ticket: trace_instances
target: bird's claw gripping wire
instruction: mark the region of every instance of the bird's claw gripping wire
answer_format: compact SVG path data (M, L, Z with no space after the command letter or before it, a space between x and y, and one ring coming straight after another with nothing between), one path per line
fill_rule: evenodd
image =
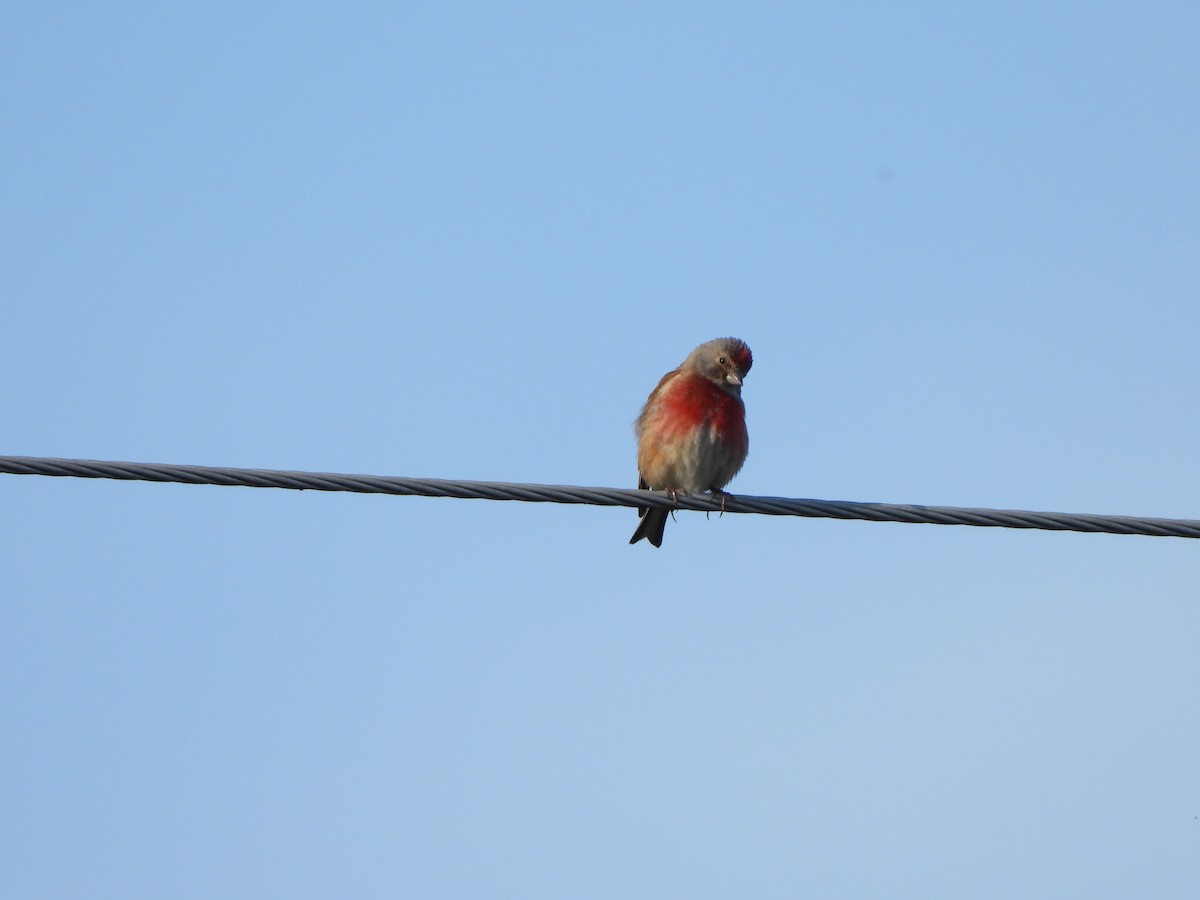
M719 488L712 488L709 490L714 501L718 498L720 499L721 507L719 513L719 518L723 516L726 509L726 501L728 497L728 493ZM708 519L709 511L706 511L706 519Z
M665 491L672 502L677 505L678 501L679 490L669 488ZM669 512L672 521L677 521L675 513L676 513L676 509L671 509Z

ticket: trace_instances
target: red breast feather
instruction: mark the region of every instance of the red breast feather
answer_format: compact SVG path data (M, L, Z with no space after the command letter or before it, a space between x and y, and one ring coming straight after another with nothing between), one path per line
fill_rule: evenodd
M638 466L641 475L652 489L694 492L723 488L740 469L748 453L748 436L745 423L744 405L740 398L700 375L676 370L663 379L650 397L637 424L639 441Z

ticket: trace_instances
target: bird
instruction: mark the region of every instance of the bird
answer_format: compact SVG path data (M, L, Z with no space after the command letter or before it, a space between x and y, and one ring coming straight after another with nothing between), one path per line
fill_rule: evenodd
M748 453L749 443L741 390L753 361L750 348L741 339L726 337L702 343L675 369L663 376L648 398L634 426L637 442L638 489L664 490L670 493L708 491L723 497L723 489L741 469ZM669 510L658 507L639 507L640 522L630 541L631 545L646 537L654 547L660 547Z

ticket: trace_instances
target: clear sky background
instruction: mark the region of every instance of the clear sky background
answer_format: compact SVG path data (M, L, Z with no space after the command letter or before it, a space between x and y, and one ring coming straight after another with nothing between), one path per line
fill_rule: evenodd
M1071 4L520 4L11 3L0 16L1 453L610 486L635 484L631 423L656 380L700 341L732 333L756 354L745 392L752 451L734 493L1200 518L1197 346L1200 306L1200 5L1178 2ZM1193 897L1200 891L1200 543L1182 540L681 513L660 550L630 545L632 510L0 476L0 870L11 897Z

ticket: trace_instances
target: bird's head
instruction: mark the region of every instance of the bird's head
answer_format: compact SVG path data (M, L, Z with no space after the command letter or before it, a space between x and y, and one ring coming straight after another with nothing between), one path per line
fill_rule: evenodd
M713 340L702 344L693 351L685 362L684 368L689 368L717 384L729 393L739 394L745 377L752 365L753 360L750 348L740 339L729 337Z

